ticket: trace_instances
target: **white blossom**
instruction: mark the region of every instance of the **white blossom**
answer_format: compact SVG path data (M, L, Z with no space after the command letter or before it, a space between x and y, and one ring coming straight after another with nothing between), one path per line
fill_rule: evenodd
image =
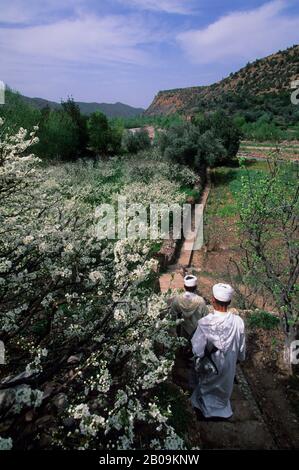
M3 450L11 450L13 446L13 443L11 438L1 438L0 436L0 451ZM1 120L1 117L0 119ZM1 122L0 123L1 125Z

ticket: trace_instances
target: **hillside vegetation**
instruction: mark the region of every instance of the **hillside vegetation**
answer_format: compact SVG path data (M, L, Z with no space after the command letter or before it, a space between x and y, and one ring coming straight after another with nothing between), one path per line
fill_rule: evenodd
M266 113L278 124L282 126L293 125L298 121L299 113L298 107L292 105L290 98L291 82L299 77L299 46L297 45L288 49L248 64L238 72L230 74L230 76L213 85L169 90L159 92L151 105L145 113L147 116L162 115L169 115L175 113L181 113L187 116L193 115L199 112L210 111L221 108L234 115L240 114L249 122L255 121Z

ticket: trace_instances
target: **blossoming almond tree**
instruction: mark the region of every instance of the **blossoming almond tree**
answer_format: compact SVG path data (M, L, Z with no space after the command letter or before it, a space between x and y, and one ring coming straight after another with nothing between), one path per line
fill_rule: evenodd
M153 291L156 263L151 257L152 243L142 240L98 240L95 235L93 215L95 203L105 200L113 200L113 191L119 190L120 164L117 158L110 166L105 162L102 170L82 165L81 183L76 180L78 171L71 166L47 170L38 168L39 161L29 152L31 145L36 142L35 131L30 134L22 128L18 134L10 137L1 134L0 151L0 338L5 344L7 362L3 370L5 375L10 374L0 383L2 432L1 447L31 448L38 447L34 441L35 429L30 438L24 438L24 424L29 418L37 421L43 417L49 438L48 447L109 449L114 446L119 449L142 447L184 448L184 443L169 423L170 410L161 408L157 392L158 385L167 380L172 369L175 350L181 341L168 334L173 325L164 296ZM181 199L180 184L163 178L161 188L167 183L168 197ZM122 183L127 195L135 202L139 188L131 188L125 176ZM154 183L148 190L147 200L166 196ZM58 413L53 404L63 394L67 403ZM185 178L197 179L189 171Z

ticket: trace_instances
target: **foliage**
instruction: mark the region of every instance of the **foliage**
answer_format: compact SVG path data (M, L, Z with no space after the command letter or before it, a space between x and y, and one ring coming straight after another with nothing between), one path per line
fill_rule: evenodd
M161 114L161 115L152 116L142 115L130 118L124 119L126 118L118 118L117 121L121 120L123 125L125 129L137 128L141 128L147 126L154 126L157 128L167 129L171 126L181 124L183 120L182 116L179 114L165 115ZM112 122L113 122L117 119L113 119Z
M275 316L265 311L261 310L262 311L256 311L250 314L248 318L247 323L250 328L260 328L266 330L271 330L277 328L280 324L280 319Z
M247 123L246 121L241 125L241 130L245 138L252 140L259 141L263 142L268 140L272 142L279 141L283 139L284 135L283 131L273 122L268 122L262 117L253 123Z
M40 124L37 134L39 142L34 151L40 158L53 160L72 161L98 154L108 155L120 153L121 149L121 142L123 131L123 124L121 120L113 120L112 123L108 122L106 116L99 112L91 115L89 119L81 113L79 105L71 98L61 104L59 108L53 109L48 106L40 110L34 108L27 104L19 94L10 90L6 90L6 104L0 107L0 117L4 118L6 131L11 135L15 134L20 127L27 128L32 128L36 123Z
M108 119L103 113L99 112L95 112L89 117L87 125L88 126L89 144L90 149L98 156L106 156L115 154L120 148L122 132L122 129L118 126L112 127L109 123Z
M141 151L148 149L151 145L151 141L147 131L143 129L138 131L134 133L130 131L126 131L123 136L122 145L125 151L130 154L136 154Z
M0 118L3 119L6 132L12 135L18 131L20 127L31 129L33 128L33 126L40 122L41 116L40 111L31 107L24 102L19 94L9 89L6 89L5 94L5 104L0 106Z
M61 103L63 111L68 114L76 128L78 146L76 154L73 157L81 158L85 156L87 152L88 138L87 121L87 117L81 113L79 105L75 103L71 97L66 101Z
M55 160L61 159L62 160L70 160L74 159L78 156L79 142L79 135L77 126L70 115L63 111L47 110L47 109L42 112L42 117L40 125L39 138L39 142L37 148L37 154L44 158Z
M107 155L108 151L109 137L109 127L108 120L104 114L100 112L95 112L89 117L88 122L89 144L91 149L98 155Z
M283 316L285 321L285 328L288 334L298 323L298 289L299 259L298 230L298 201L299 191L296 165L291 164L285 165L278 165L274 162L269 162L269 171L259 175L252 179L249 171L243 178L239 197L240 227L242 238L242 247L245 251L243 268L245 282L253 287L262 286L268 293Z
M68 407L54 419L55 425L51 432L52 441L50 447L108 449L115 445L118 449L141 448L184 449L183 441L169 421L170 411L161 406L155 390L159 384L167 381L172 369L176 348L182 341L169 335L169 331L174 325L168 310L165 296L154 293L156 262L152 257L153 249L159 241L133 240L98 240L94 228L94 208L101 202L117 202L117 193L122 192L130 202L138 202L140 196L143 203L173 201L182 202L180 177L171 174L168 167L156 157L152 160L152 171L156 170L160 177L148 187L137 175L143 175L142 168L150 168L150 162L145 160L137 161L135 171L127 158L117 158L97 164L70 163L39 169L39 159L28 153L36 142L36 129L30 135L22 128L15 136L2 134L0 144L0 228L0 338L5 344L7 355L6 371L11 375L24 371L14 391L14 406L0 411L6 430L0 441L1 446L11 447L11 438L19 447L24 431L24 413L32 409L37 416L44 416L48 406L61 390L67 390ZM181 178L184 183L197 177L188 170ZM32 431L31 444L38 447L38 438L34 440L36 433ZM0 389L4 393L8 385L1 382ZM74 366L69 359L78 357ZM54 388L48 388L49 383L56 384ZM18 418L18 427L13 426Z
M201 134L203 134L208 131L212 132L221 143L225 149L227 158L229 161L232 157L236 156L239 150L240 140L241 135L239 129L232 118L231 118L222 111L217 111L217 112L204 115L202 114L197 115L193 120L194 124L199 127ZM224 159L222 154L222 156L221 163Z
M219 112L209 115L199 114L193 118L192 123L188 122L172 127L166 132L161 133L159 142L161 150L165 157L180 163L199 169L206 166L214 166L228 161L238 153L240 140L240 133L237 127L230 118L223 113Z

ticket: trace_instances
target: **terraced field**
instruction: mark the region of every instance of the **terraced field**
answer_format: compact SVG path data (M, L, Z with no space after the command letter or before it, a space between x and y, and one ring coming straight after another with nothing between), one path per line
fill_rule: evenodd
M240 146L240 150L238 154L239 157L243 157L251 159L259 159L264 160L270 157L274 157L280 160L299 161L299 141L287 141L278 143L268 142L242 141Z

